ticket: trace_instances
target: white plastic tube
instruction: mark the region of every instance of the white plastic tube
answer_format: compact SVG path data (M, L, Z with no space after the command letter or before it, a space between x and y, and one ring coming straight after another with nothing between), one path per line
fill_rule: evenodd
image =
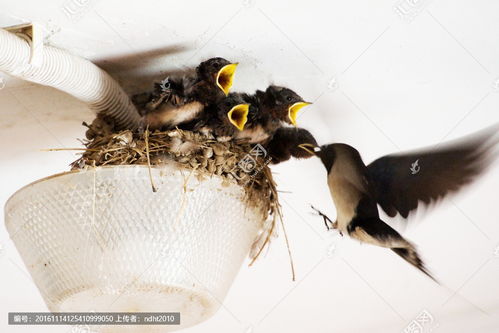
M42 59L40 64L36 65L30 64L31 46L26 40L4 29L0 29L0 70L18 78L59 89L88 104L89 107L97 113L102 113L114 119L116 126L121 129L134 129L139 125L140 115L128 96L117 82L104 71L88 60L71 54L66 51L50 46L45 46L40 50Z

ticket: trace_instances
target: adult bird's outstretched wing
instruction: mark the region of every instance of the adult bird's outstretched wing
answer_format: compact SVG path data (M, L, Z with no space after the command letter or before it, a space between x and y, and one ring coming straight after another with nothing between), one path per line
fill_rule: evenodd
M407 218L410 212L416 209L421 202L425 205L435 203L447 195L457 191L474 180L477 176L481 174L497 155L494 151L495 146L499 142L498 125L494 125L474 135L442 145L411 152L389 155L379 158L367 166L373 191L378 203L387 214L392 217L396 216L398 212L402 217Z

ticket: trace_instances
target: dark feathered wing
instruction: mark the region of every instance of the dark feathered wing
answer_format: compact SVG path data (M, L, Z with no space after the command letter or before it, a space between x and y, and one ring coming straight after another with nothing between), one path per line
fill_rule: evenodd
M430 148L408 153L388 155L380 158L367 166L373 191L378 203L389 216L394 217L398 213L405 218L422 203L428 205L437 201L450 193L458 191L464 186L472 182L490 163L495 156L493 149L499 140L493 137L498 131L498 125L467 138L434 148Z

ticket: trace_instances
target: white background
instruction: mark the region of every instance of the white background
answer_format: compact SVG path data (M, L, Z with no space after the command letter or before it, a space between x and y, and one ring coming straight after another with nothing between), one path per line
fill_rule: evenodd
M46 26L49 43L95 61L114 75L133 93L148 87L153 77L194 65L214 55L240 62L234 89L248 91L265 88L270 82L288 86L315 104L305 109L299 119L300 125L313 131L320 143L344 141L358 148L366 162L388 153L430 145L467 134L499 121L499 6L499 2L492 0L468 1L383 0L327 1L148 1L89 0L76 15L68 15L63 9L75 5L76 1L2 0L0 7L0 27L35 20ZM326 187L325 171L318 160L289 162L274 168L280 191L290 191L281 195L298 281L291 282L288 258L283 236L274 241L269 252L250 269L244 265L221 309L211 320L184 332L401 332L424 310L432 314L433 322L425 326L426 332L497 332L499 328L499 257L493 254L499 244L498 197L499 175L497 166L464 192L446 201L436 209L413 217L414 223L405 228L401 220L392 220L393 224L418 246L430 269L443 285L437 285L388 250L373 247L327 233L321 219L310 214L309 203L313 203L334 217L335 212ZM1 205L18 188L36 179L65 170L75 157L72 152L42 152L44 148L79 147L77 139L84 136L83 120L90 121L93 115L85 106L71 97L52 89L25 83L0 74L3 82L0 92L0 145ZM7 327L6 318L8 311L46 311L45 306L3 226L0 230L0 332L69 332L71 327Z

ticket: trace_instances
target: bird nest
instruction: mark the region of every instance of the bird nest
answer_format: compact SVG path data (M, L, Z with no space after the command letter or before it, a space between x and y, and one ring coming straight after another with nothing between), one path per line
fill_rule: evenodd
M276 185L273 179L271 171L268 165L271 160L263 146L237 143L233 141L221 142L212 137L208 137L200 133L177 129L166 131L133 131L129 130L115 131L112 124L99 116L90 124L83 123L88 127L86 134L87 139L83 141L85 147L79 158L70 165L73 170L109 165L139 165L158 166L174 162L180 167L192 171L200 180L216 175L223 179L222 185L237 184L244 188L246 204L250 207L257 207L264 212L266 222L262 228L260 236L256 241L250 255L254 261L268 243L271 235L275 234L275 226L277 218L281 218L281 214ZM154 185L151 178L151 187L155 190Z

